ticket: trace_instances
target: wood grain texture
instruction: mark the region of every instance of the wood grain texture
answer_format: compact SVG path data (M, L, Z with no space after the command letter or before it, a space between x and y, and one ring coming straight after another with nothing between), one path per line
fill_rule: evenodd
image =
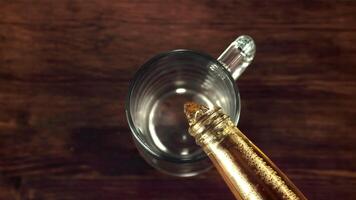
M171 177L161 174L150 167L142 160L132 142L123 107L129 80L144 61L159 52L181 48L203 51L216 57L237 35L246 34L253 36L257 45L257 53L254 62L238 81L242 102L242 110L239 126L300 188L309 199L356 199L356 191L356 66L356 1L247 1L172 1L151 0L147 1L104 1L98 0L64 1L11 1L1 0L0 5L0 199L12 200L59 199L229 199L233 197L217 173L212 171L197 177L186 179Z

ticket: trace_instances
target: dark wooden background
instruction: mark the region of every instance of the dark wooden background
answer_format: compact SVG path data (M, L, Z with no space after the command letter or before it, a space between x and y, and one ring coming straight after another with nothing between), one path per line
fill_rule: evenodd
M0 200L37 199L93 200L106 199L176 199L234 199L215 170L193 178L177 178L161 174L146 164L135 149L124 114L124 103L129 81L135 72L144 61L159 52L180 48L203 51L217 57L236 36L243 34L252 35L257 45L257 54L253 63L238 81L242 100L240 128L281 167L310 199L356 199L356 1L272 1L198 1L182 0L121 1L107 0L57 1L1 0L0 5Z

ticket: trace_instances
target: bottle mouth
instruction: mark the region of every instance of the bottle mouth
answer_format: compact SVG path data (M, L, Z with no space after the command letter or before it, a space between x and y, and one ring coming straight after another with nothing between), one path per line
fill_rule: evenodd
M200 117L204 114L209 111L209 108L206 106L201 105L194 102L188 102L184 104L184 112L188 121L188 124L191 125L195 124Z
M208 143L212 141L219 141L225 136L224 131L224 127L226 126L226 122L230 121L228 116L223 113L221 108L217 107L210 109L206 106L202 105L192 102L187 102L184 106L186 116L189 122L189 134L193 136L196 140L196 143L201 146Z

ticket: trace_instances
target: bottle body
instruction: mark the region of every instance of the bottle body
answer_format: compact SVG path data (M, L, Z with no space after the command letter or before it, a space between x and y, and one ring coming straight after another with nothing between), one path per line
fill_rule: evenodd
M270 200L275 199L306 199L303 195L281 170L278 169L272 162L235 127L233 133L228 135L219 141L212 142L203 146L204 151L205 151L234 195L238 199L266 199Z

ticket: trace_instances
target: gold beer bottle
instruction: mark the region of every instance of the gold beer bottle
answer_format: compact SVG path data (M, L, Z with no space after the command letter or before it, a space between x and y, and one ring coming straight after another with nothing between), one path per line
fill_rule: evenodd
M236 127L229 117L222 112L221 108L217 108L210 110L206 107L195 103L185 103L184 110L189 123L189 132L196 140L197 144L201 146L204 151L209 157L229 187L236 199L249 200L259 200L264 199L268 200L281 199L293 200L306 198L278 167Z

